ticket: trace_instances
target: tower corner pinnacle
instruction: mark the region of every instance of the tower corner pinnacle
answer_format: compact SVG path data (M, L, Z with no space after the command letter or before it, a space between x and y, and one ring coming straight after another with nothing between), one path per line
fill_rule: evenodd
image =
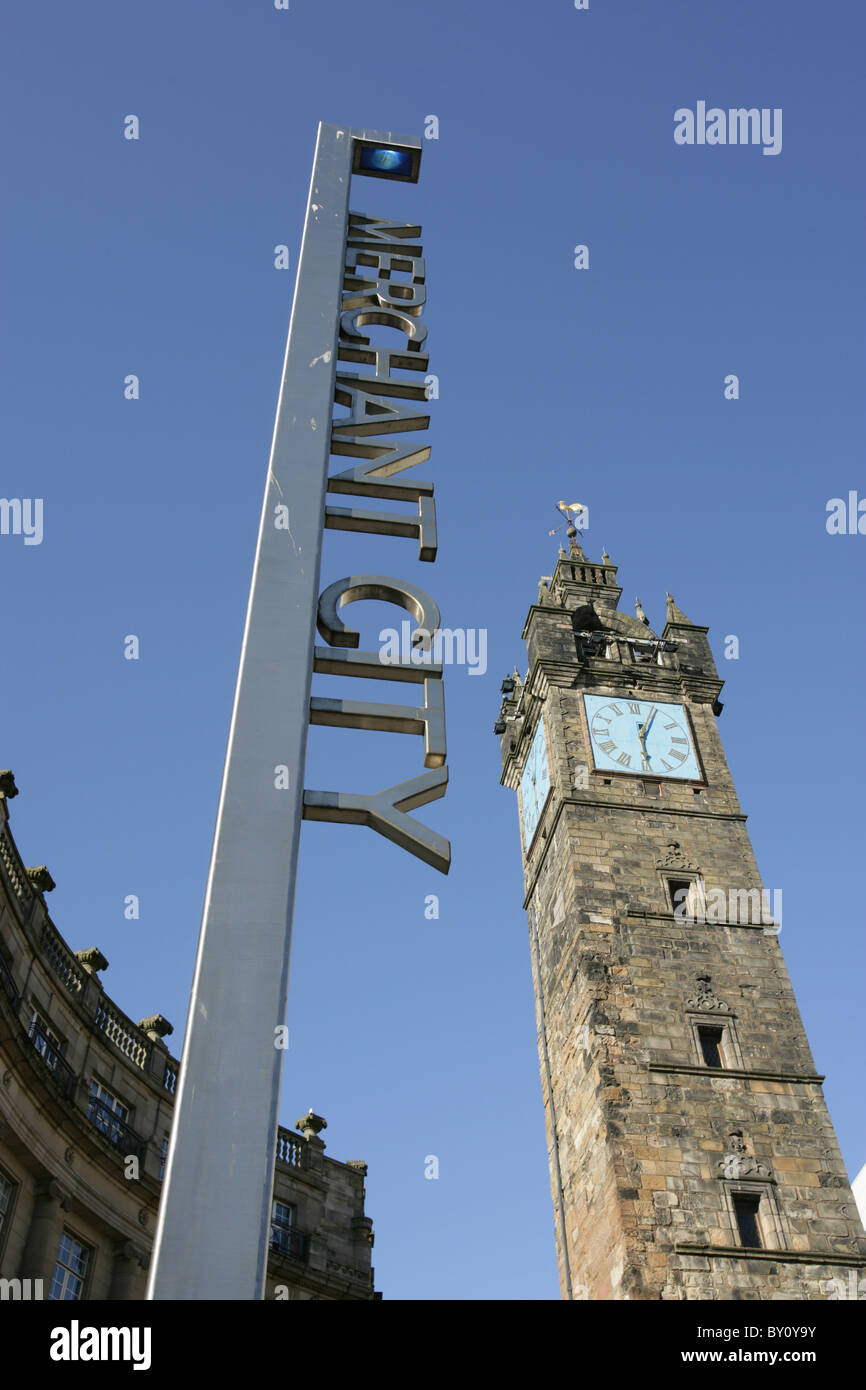
M678 624L690 626L695 626L677 605L672 594L668 592L666 595L666 622L669 624Z

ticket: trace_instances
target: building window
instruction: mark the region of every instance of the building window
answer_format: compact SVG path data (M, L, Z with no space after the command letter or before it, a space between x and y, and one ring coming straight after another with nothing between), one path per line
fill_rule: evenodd
M295 1208L275 1199L273 1203L270 1242L273 1248L283 1253L288 1254L292 1252Z
M8 960L2 952L0 952L0 982L13 1005L17 1007L20 998Z
M724 1033L724 1028L720 1026L699 1025L697 1029L698 1038L704 1062L708 1067L717 1068L724 1068L725 1064L722 1048L722 1041Z
M305 1261L308 1257L308 1235L298 1229L295 1222L296 1211L294 1207L275 1199L273 1202L270 1235L270 1248L277 1257L289 1257L298 1261Z
M4 1238L7 1231L16 1188L16 1184L0 1169L0 1251L3 1247Z
M90 1099L88 1111L88 1117L94 1125L98 1129L114 1144L123 1145L126 1139L129 1110L114 1094L95 1080L90 1081Z
M64 1230L61 1237L48 1297L51 1301L82 1300L92 1252L91 1248L79 1241L69 1231Z
M704 1067L727 1070L743 1069L743 1060L739 1044L735 1018L725 1010L725 1015L708 1017L706 1012L699 1014L692 1012L688 1014L693 1045L693 1060ZM721 1008L721 1001L716 1001Z
M671 906L675 916L680 919L690 921L694 919L695 898L693 881L689 879L669 878L668 884Z
M759 1195L747 1193L743 1194L732 1194L733 1208L741 1245L745 1247L762 1248L763 1244L761 1237L758 1219L758 1213L761 1199Z
M29 1036L34 1046L50 1069L54 1070L62 1053L62 1043L42 1015L35 1007L31 1006L31 1014L29 1028Z
M725 1201L730 1222L732 1245L750 1249L786 1250L790 1236L785 1217L779 1209L773 1177L762 1176L752 1181L735 1178L724 1183ZM751 1162L765 1174L770 1173L768 1166L746 1155L741 1155L747 1164ZM733 1154L728 1154L723 1162L727 1170L729 1164L733 1168Z

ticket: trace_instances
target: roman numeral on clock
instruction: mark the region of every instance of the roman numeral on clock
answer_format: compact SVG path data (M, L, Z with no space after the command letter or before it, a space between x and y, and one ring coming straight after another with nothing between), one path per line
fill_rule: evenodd
M628 702L628 709L630 713L635 714L640 714L640 702Z
M616 760L621 765L625 767L631 767L631 758L629 754L623 751Z
M598 745L601 751L608 754L612 753L616 748L615 742L611 740L608 740Z

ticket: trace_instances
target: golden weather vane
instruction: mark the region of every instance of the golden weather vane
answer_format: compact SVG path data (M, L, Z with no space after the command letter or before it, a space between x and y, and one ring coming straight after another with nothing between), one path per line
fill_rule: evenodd
M556 510L566 519L566 533L570 542L575 541L577 536L577 527L576 523L582 515L587 513L588 509L585 505L578 502L568 504L561 500L556 504ZM549 531L549 535L554 535L564 528L560 526ZM573 512L573 516L568 514Z

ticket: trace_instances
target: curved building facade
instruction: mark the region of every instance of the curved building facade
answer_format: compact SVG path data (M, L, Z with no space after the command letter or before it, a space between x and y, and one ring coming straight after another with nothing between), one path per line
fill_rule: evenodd
M46 866L25 867L9 828L9 800L18 793L11 771L0 772L0 1297L69 1300L131 1300L143 1298L165 1164L179 1063L165 1044L173 1026L158 1013L134 1023L107 994L99 976L109 964L96 946L72 951L51 920L44 897L55 886ZM326 1155L320 1133L326 1122L311 1112L297 1123L301 1134L279 1127L266 1297L293 1300L375 1299L371 1261L372 1223L364 1211L366 1165L359 1161L340 1162Z

